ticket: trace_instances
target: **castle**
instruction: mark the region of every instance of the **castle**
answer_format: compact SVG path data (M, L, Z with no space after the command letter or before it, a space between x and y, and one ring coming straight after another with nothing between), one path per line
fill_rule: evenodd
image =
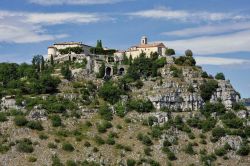
M137 57L142 53L145 53L146 57L150 57L152 53L156 53L160 56L165 56L165 52L167 48L163 43L148 43L148 39L146 36L142 36L140 45L130 47L127 51L120 51L116 50L113 55L100 55L93 52L91 53L92 46L86 45L80 42L70 42L56 43L48 47L48 56L47 60L50 61L52 57L55 63L61 63L67 61L76 61L80 62L84 59L88 60L87 61L87 69L89 73L98 73L101 66L104 61L105 65L105 76L111 76L115 74L122 75L126 72L127 66L122 64L123 59L124 61L124 56L130 57L133 59ZM108 50L107 48L103 48L103 50Z

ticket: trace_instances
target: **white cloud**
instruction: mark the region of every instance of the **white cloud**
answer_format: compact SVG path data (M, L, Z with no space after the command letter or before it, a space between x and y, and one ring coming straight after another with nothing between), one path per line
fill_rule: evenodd
M154 19L173 20L182 21L187 22L185 21L192 22L216 21L233 20L240 20L249 19L249 16L235 14L233 13L225 13L215 12L199 11L195 11L177 10L173 10L166 8L160 8L158 9L145 10L129 13L128 14L128 15L136 17L149 18Z
M184 37L196 36L203 35L212 35L224 33L235 31L238 31L250 29L250 22L242 22L232 23L233 22L229 23L216 25L209 25L192 28L188 28L174 31L166 32L162 33L165 35L175 36Z
M124 0L27 0L31 3L42 5L62 5L66 4L71 5L91 5L108 4L117 3L122 1L126 1Z
M171 41L165 41L166 46L173 48L177 50L177 52L183 53L187 49L191 49L195 53L199 55L206 55L223 53L242 52L250 52L250 46L249 48L250 38L250 30L244 30L246 31L237 32L224 35L199 37L188 39L179 40Z
M220 66L235 65L239 65L250 64L250 60L244 59L227 58L213 57L206 57L196 56L195 59L198 65L213 65Z
M28 43L39 42L53 40L63 38L69 36L66 34L50 34L46 31L45 26L49 26L59 24L65 24L69 23L73 24L78 23L78 24L93 23L107 19L109 19L104 17L97 14L85 13L46 13L18 12L4 11L0 11L0 42Z

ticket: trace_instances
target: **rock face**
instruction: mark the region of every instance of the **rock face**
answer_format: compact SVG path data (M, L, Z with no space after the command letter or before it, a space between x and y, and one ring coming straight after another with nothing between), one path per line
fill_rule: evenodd
M219 89L218 87L216 91L212 96L210 102L215 102L219 100L221 100L223 104L224 104L227 109L231 109L233 105L233 103L238 102L239 102L240 98L239 94L235 91L229 81L219 80L218 81Z
M147 95L150 101L154 104L155 108L160 109L164 107L170 109L186 111L187 110L197 110L201 108L205 103L201 97L199 88L201 84L202 84L204 80L201 76L202 71L201 69L183 68L182 71L182 78L174 78L171 73L170 66L167 66L161 70L161 74L163 78L162 85L154 85L152 89L149 91L149 95ZM222 80L218 80L218 87L212 95L211 102L223 101L222 102L227 109L232 109L234 102L239 102L240 98L239 94L234 89L229 81ZM189 88L191 86L193 87L193 91L190 91Z
M2 98L1 101L1 108L2 110L13 109L17 109L18 107L16 104L15 96L6 96Z

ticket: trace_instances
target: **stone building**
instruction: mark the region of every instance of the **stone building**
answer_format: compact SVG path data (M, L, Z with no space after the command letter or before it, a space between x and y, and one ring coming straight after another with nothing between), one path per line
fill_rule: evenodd
M70 59L75 60L77 60L85 58L85 56L90 54L90 50L91 46L86 45L80 42L63 42L61 43L56 43L52 45L54 46L49 46L48 49L48 60L50 60L52 56L55 62L61 62L66 61ZM72 52L68 54L61 54L60 51L62 49L71 48L75 48L73 47L78 47L82 48L83 52L81 54L77 54L73 52Z
M157 52L160 56L164 56L167 48L163 43L148 43L148 38L145 36L144 35L141 39L141 43L138 45L130 47L127 51L117 51L114 55L117 57L123 57L123 55L126 55L127 57L132 56L133 59L137 57L142 53L145 53L147 57L150 57L151 54Z

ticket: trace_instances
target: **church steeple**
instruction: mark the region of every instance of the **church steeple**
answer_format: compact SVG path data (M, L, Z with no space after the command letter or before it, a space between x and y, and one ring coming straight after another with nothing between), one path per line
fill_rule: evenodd
M148 44L148 40L146 36L143 36L141 39L141 45L145 45Z

